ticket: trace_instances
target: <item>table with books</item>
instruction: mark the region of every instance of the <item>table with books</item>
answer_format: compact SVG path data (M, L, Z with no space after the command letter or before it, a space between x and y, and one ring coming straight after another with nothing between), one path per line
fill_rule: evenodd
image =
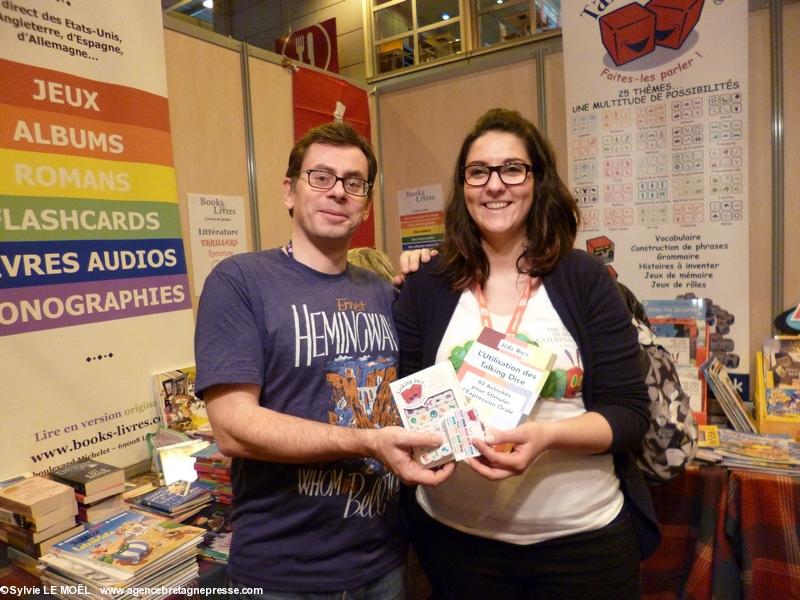
M0 587L6 586L15 588L20 593L15 593L13 597L25 600L48 600L53 598L52 594L41 591L44 583L41 579L27 572L10 562L6 554L6 547L0 542ZM198 575L196 579L185 584L188 588L219 589L229 586L224 563L200 557L197 561L198 565ZM169 596L169 600L179 600L184 597L180 595ZM36 592L37 587L40 591Z
M59 597L66 598L133 598L142 587L154 590L152 597L165 598L172 590L182 587L225 587L224 567L230 542L230 506L227 495L209 483L179 480L168 485L160 485L159 477L137 476L126 482L121 469L86 459L66 466L47 478L25 473L0 481L0 598L8 591L14 596L29 598ZM112 500L121 502L106 510L96 511ZM216 454L207 460L217 461Z
M693 466L671 482L650 488L662 531L662 545L654 556L645 561L642 576L643 598L683 598L698 599L725 598L800 598L800 478L717 466ZM134 564L108 574L130 576L125 583L169 580L206 588L223 587L225 583L225 564L200 558L194 565L197 544L203 532L191 524L200 521L188 521L188 525L175 523L172 531L157 527L156 534L169 543L146 557L134 556L142 550L132 543L125 549L121 544L111 547L112 537L100 539L83 549L77 544L77 554L105 551L125 557ZM11 585L30 590L46 583L8 560L5 547L0 546L0 586ZM153 522L138 518L136 523L121 523L113 528L114 536L123 537L126 530L142 529ZM47 577L54 582L80 563L63 553L54 555L56 563L66 560L77 563ZM225 505L210 505L210 516L197 515L197 519L213 519L215 511L225 509ZM28 591L20 597L35 598L53 597ZM145 568L156 561L155 570ZM127 516L121 519L128 522L133 517Z
M717 466L704 466L690 469L671 482L650 488L662 531L662 543L655 555L645 561L642 576L644 598L681 598L700 599L723 598L800 598L800 478Z

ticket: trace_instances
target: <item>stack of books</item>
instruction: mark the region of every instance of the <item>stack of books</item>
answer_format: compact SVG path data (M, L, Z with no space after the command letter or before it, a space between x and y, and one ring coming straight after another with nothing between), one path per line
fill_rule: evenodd
M163 484L161 477L157 472L149 471L134 476L130 478L126 479L125 490L122 494L123 498L127 500L151 491L159 487Z
M210 488L198 482L179 481L160 487L155 490L128 500L129 504L135 506L137 510L169 518L175 521L183 521L197 513L212 502Z
M716 356L712 356L700 366L707 383L732 427L738 432L749 433L758 433L756 423L738 391L730 378L726 369Z
M763 351L756 354L755 392L754 396L758 428L761 433L781 433L800 437L800 336L781 336L764 340Z
M717 438L716 443L705 449L711 453L701 458L707 462L715 461L731 469L741 469L793 476L800 476L800 444L796 442L787 436L745 433L719 427L716 432Z
M8 555L15 564L37 575L37 558L46 553L52 545L81 531L83 527L76 524L75 518L78 508L74 493L71 487L29 473L25 473L0 482L0 539L9 545Z
M55 590L74 590L78 586L85 586L87 597L129 597L125 594L137 595L133 588L162 589L164 594L154 593L147 598L163 598L169 595L167 588L184 586L198 576L197 547L203 538L204 530L131 511L127 511L112 518L88 527L85 531L53 545L50 552L40 558L45 567L41 581ZM72 596L55 593L58 598L72 598ZM112 592L102 588L115 588Z
M197 481L209 487L214 501L221 504L232 504L231 458L223 455L219 450L217 444L213 443L209 446L194 453L195 461L194 468L197 474Z
M220 504L214 503L205 507L186 523L206 530L203 541L199 546L199 555L210 560L227 563L230 551L232 532L230 517L232 508L231 504Z
M703 424L707 422L709 409L707 405L706 388L701 377L700 366L710 357L712 346L709 319L713 320L713 313L709 315L710 301L702 298L679 298L675 299L643 299L642 303L650 323L651 328L656 335L656 342L670 353L679 377L681 386L690 399L690 405L698 423Z
M89 459L83 459L52 470L49 474L50 478L72 487L79 505L79 520L88 523L96 523L105 520L128 509L121 494L125 491L125 478L123 469L104 463Z

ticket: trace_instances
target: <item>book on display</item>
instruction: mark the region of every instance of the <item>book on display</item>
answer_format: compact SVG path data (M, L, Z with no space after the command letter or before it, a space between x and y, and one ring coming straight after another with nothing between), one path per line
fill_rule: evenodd
M110 598L120 600L132 600L136 598L143 598L141 591L133 592L134 588L149 588L152 592L145 597L151 600L170 597L169 588L180 587L198 578L200 574L195 554L177 556L161 569L145 575L138 575L124 582L92 568L75 562L55 554L48 554L43 558L42 565L44 570L40 575L43 583L53 586L55 590L70 590L79 585L85 587L85 593L82 597L101 600ZM74 600L75 595L67 595L54 592L54 597Z
M26 541L30 543L38 543L75 526L76 522L74 516L68 516L68 517L46 528L38 530L30 529L4 522L0 522L0 530L4 531L9 538L14 538Z
M442 444L435 448L414 448L415 459L424 466L430 468L455 460L462 460L479 454L471 442L472 438L484 436L477 412L468 405L453 367L448 360L422 370L412 375L394 381L389 384L396 405L404 426L414 431L430 431L441 434L443 438Z
M76 492L75 497L81 505L93 505L113 496L121 494L125 491L126 485L124 481L89 495L84 495Z
M726 368L716 357L713 356L701 365L701 369L709 386L731 424L736 431L746 433L758 433L755 421L746 408L740 395L730 378Z
M24 539L11 536L5 531L0 531L0 540L32 557L40 557L49 551L54 544L75 535L84 530L82 523L77 525L73 523L71 527L46 539L37 542L29 541Z
M199 555L219 562L227 562L229 556L232 537L232 531L230 519L232 506L215 503L206 507L186 523L207 530L199 547Z
M79 520L92 524L108 519L128 509L128 505L120 493L98 502L90 505L79 505L79 509L78 516Z
M553 368L556 358L555 354L534 344L510 337L486 326L467 352L458 371L458 379L471 407L476 409L483 424L499 430L512 429L521 423L530 413L548 376Z
M211 432L211 426L207 414L204 401L195 395L196 367L193 365L182 368L158 373L153 376L154 396L158 406L163 426L172 429L189 434L207 434Z
M44 521L52 521L46 515L55 511L75 511L70 514L77 514L77 508L75 494L72 487L52 480L37 476L31 476L22 478L5 487L0 488L0 520L7 522L19 524L20 521L31 522L39 528L45 528Z
M123 469L104 463L89 459L83 459L51 470L49 474L50 478L73 487L76 492L85 496L90 496L102 491L124 483L125 478Z
M59 542L52 547L52 552L60 558L103 574L120 582L124 582L140 574L152 573L170 561L171 557L185 553L194 555L204 533L204 529L179 524L161 518L148 516L131 511L126 511L110 519L89 527L83 532ZM46 554L42 559L46 564L49 558Z
M169 513L181 512L191 506L204 503L210 502L211 498L209 487L197 482L179 481L159 488L140 497L140 504L154 508L162 512Z

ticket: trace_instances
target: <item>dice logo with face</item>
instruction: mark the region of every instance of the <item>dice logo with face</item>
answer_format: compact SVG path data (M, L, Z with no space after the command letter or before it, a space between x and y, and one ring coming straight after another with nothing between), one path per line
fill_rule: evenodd
M656 16L655 33L655 44L674 49L680 48L699 20L705 0L650 0L644 7Z
M413 405L419 401L422 397L422 387L420 383L415 383L405 390L401 391L401 395L407 404Z
M655 47L656 15L635 2L622 7L604 16L599 19L602 43L617 66L622 65L646 55L653 51Z

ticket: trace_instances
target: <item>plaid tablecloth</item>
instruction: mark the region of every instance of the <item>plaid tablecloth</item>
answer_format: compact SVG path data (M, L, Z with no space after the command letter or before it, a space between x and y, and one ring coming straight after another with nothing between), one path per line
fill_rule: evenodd
M728 494L728 507L725 530L736 552L742 575L745 600L800 598L800 478L744 471L732 470L730 476Z
M692 468L670 483L650 488L662 531L662 543L658 551L644 563L642 575L643 598L650 600L682 599L701 600L748 600L800 598L800 479L745 471L732 471L719 467Z

